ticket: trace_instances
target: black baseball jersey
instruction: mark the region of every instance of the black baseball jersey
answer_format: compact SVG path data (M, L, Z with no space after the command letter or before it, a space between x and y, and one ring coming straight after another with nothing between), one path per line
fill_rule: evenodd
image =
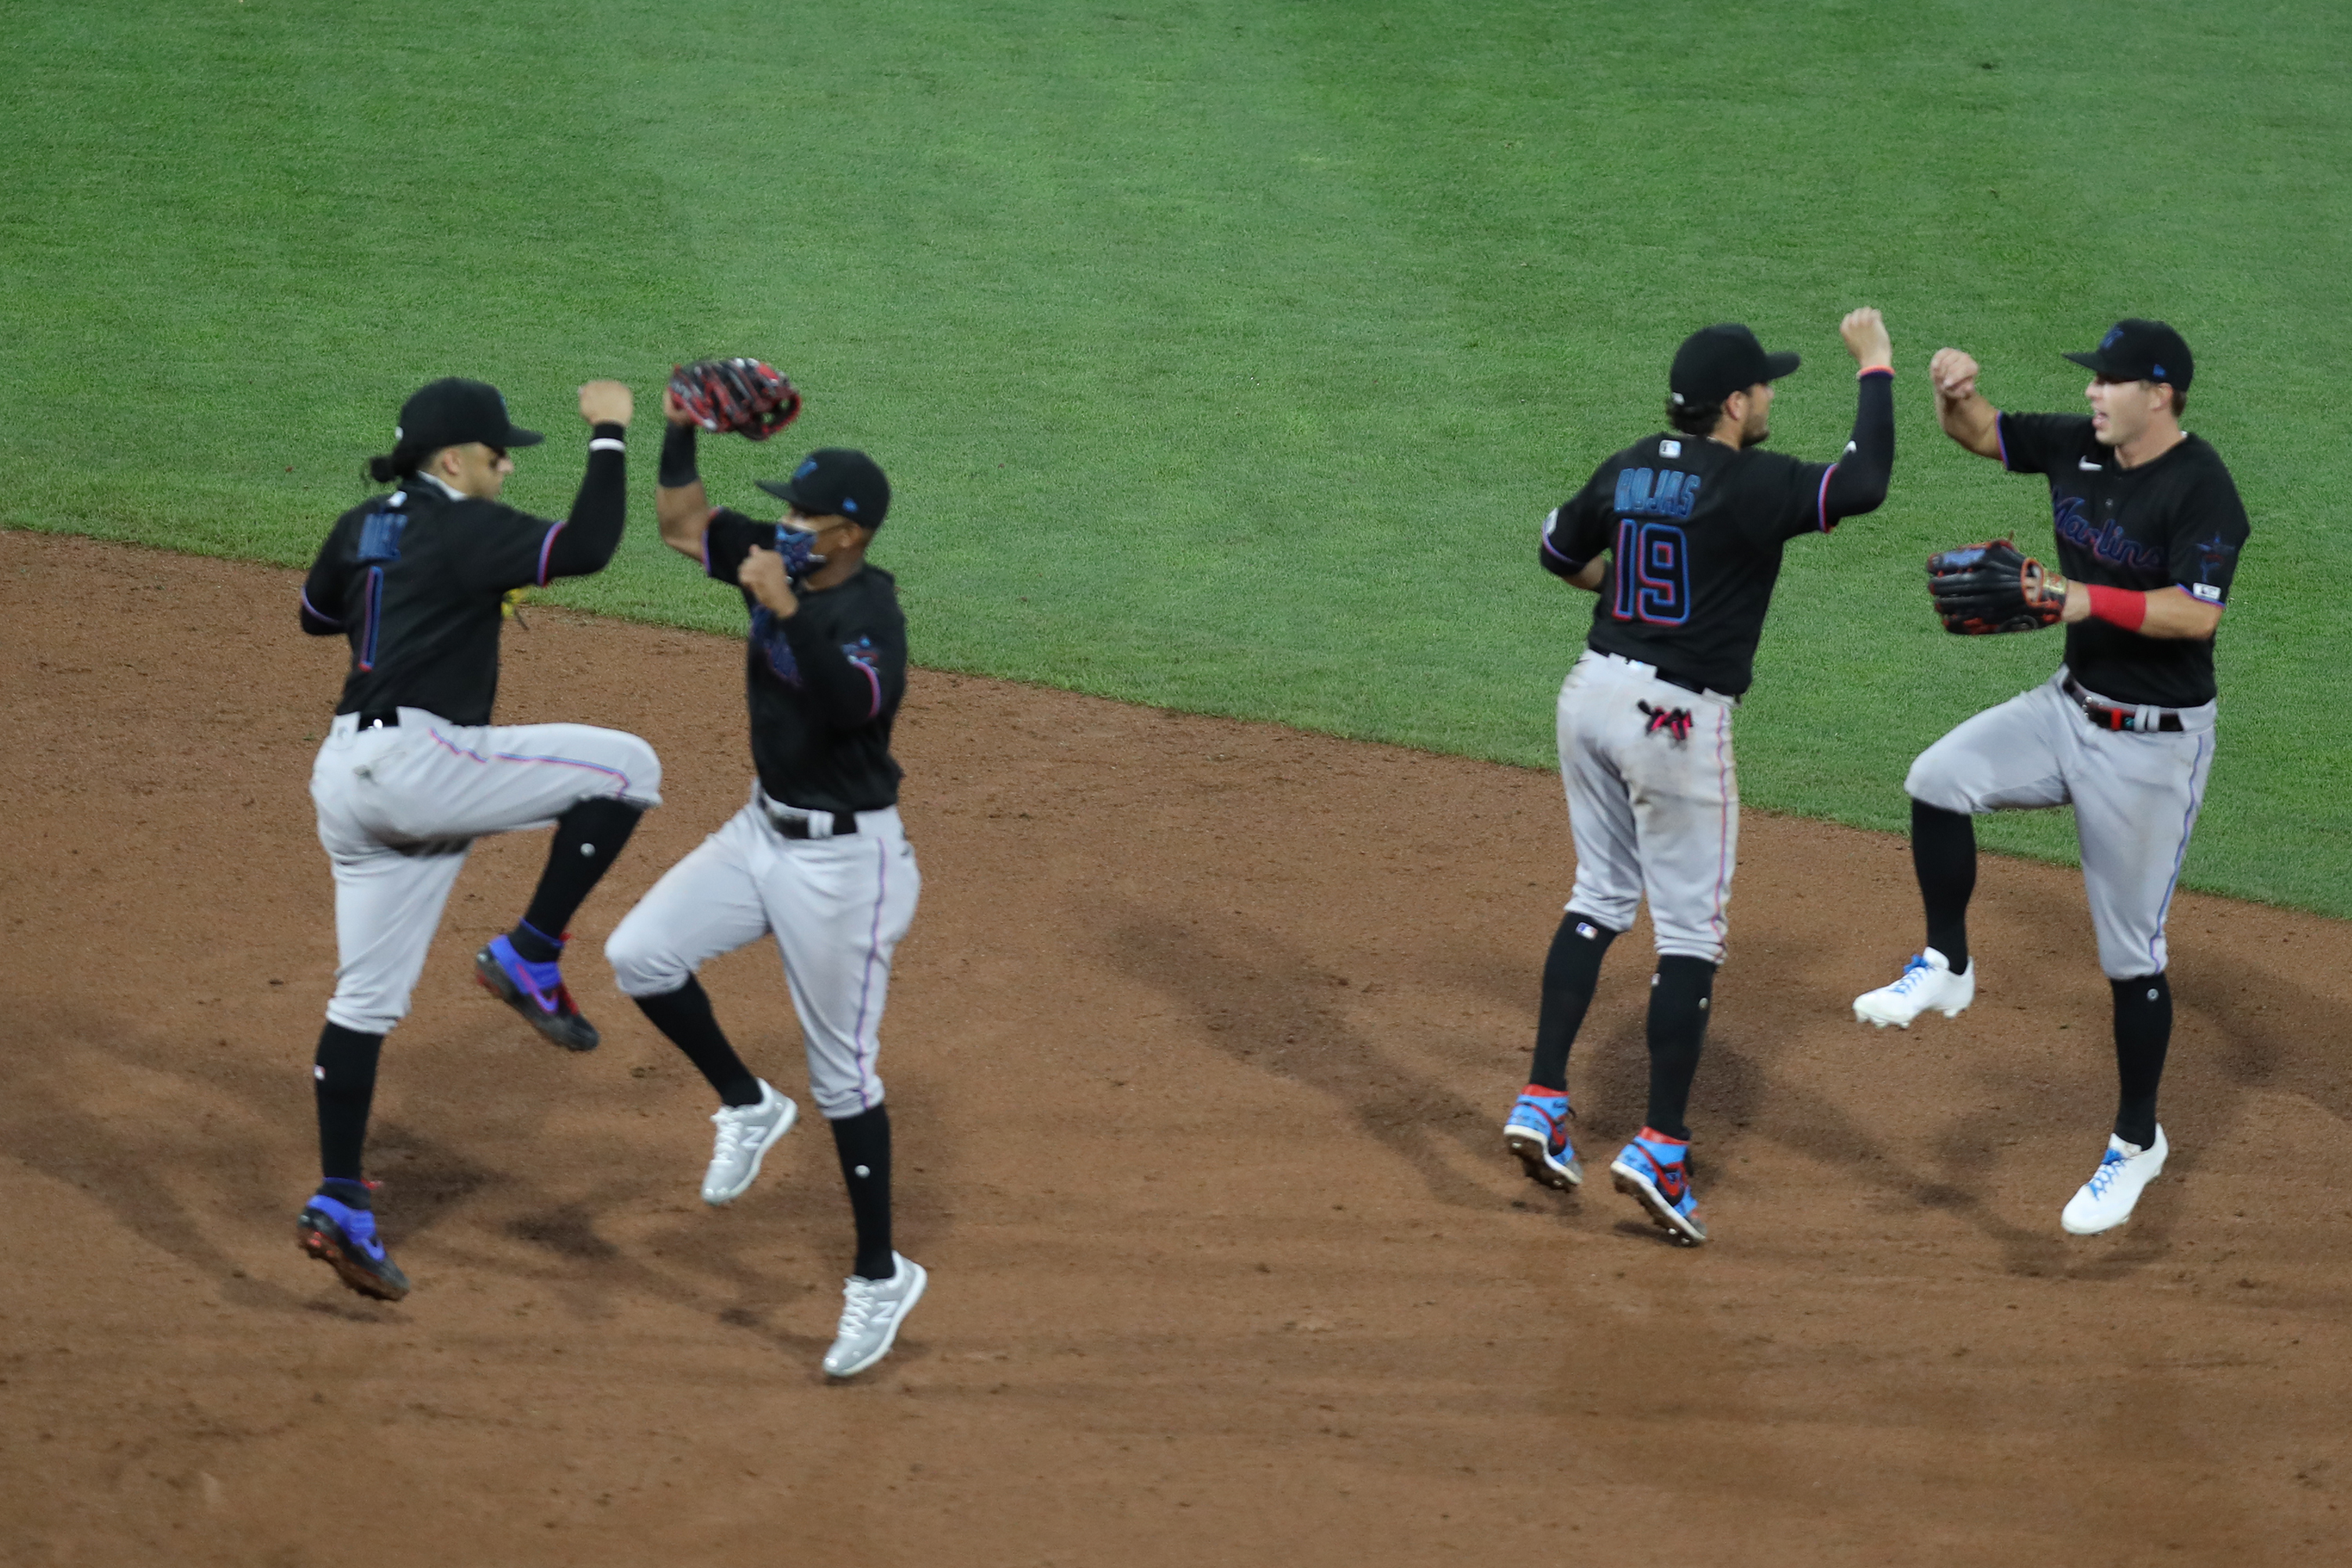
M905 625L891 574L869 564L827 590L797 587L798 612L780 618L742 589L751 623L746 658L751 750L761 787L778 804L835 813L880 809L896 804L902 771L888 750L893 723L906 688L907 646ZM708 575L740 588L738 574L751 547L776 548L778 526L722 509L713 514L703 538Z
M2067 577L2088 584L2145 592L2176 585L2202 601L2223 605L2250 524L2231 475L2212 446L2193 434L2151 462L2126 470L2118 465L2114 449L2097 442L2089 416L2000 414L1996 427L2004 466L2011 472L2045 475L2051 494L2059 568ZM2175 708L2198 707L2216 698L2211 639L2152 638L2104 621L2090 619L2068 625L2064 658L2074 678L2092 691L2125 703Z
M322 543L301 592L301 625L312 636L343 635L351 644L351 664L336 713L382 712L404 706L425 710L457 725L488 724L497 691L502 596L509 590L602 570L617 546L625 518L625 473L620 425L596 426L586 474L568 519L555 522L497 502L453 496L424 478L343 513Z
M1811 464L1755 448L1738 449L1706 437L1664 433L1645 438L1604 461L1577 495L1547 516L1538 554L1548 570L1570 577L1605 551L1612 555L1612 571L1600 589L1588 643L1595 649L1651 664L1675 677L1728 695L1743 694L1752 682L1752 661L1788 539L1831 530L1839 519L1873 511L1885 500L1893 456L1892 374L1875 371L1860 378L1857 418L1846 455L1836 464Z

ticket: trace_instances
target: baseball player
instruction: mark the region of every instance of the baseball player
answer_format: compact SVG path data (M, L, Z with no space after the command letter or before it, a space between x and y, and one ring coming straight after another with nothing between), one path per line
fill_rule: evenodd
M1688 1173L1685 1111L1724 944L1738 826L1730 715L1752 680L1752 659L1788 541L1877 509L1886 495L1894 451L1891 344L1879 311L1864 308L1845 316L1840 332L1860 366L1857 417L1843 458L1824 465L1764 453L1774 382L1799 368L1796 353L1768 353L1746 326L1719 324L1691 334L1670 367L1669 431L1644 438L1604 461L1580 492L1546 517L1538 553L1546 570L1598 596L1586 650L1568 676L1558 703L1558 739L1577 856L1575 886L1547 959L1532 1068L1503 1131L1531 1180L1566 1191L1583 1178L1568 1134L1567 1060L1607 950L1648 897L1659 955L1647 1009L1650 1068L1647 1123L1611 1163L1613 1183L1676 1241L1697 1246L1708 1238Z
M2100 963L2111 984L2120 1105L2097 1170L2061 1211L2063 1230L2087 1236L2124 1224L2168 1153L2155 1108L2172 1023L2164 922L2212 762L2216 699L2212 641L2250 523L2228 470L2213 447L2179 424L2194 368L2189 345L2162 321L2118 321L2092 351L2064 356L2089 370L2089 416L2002 414L1978 392L1979 362L1957 349L1940 349L1930 365L1942 429L1966 449L2048 481L2060 573L2046 570L2003 542L1941 554L1931 563L1931 588L1948 628L1969 633L2032 629L2062 621L2067 626L2063 660L2048 682L1960 724L1915 760L1904 785L1912 801L1912 849L1926 912L1926 944L1895 982L1855 999L1857 1019L1905 1027L1928 1009L1954 1017L1975 999L1978 978L1964 921L1975 879L1974 813L2073 805Z
M927 1285L927 1271L891 1247L889 1122L876 1058L892 956L916 910L921 879L896 806L900 773L888 744L906 682L907 636L892 575L865 559L890 505L883 471L864 453L834 447L809 453L782 482L760 481L788 508L779 523L710 506L695 466L695 423L673 391L656 495L663 541L702 563L707 575L740 589L751 619L746 664L754 784L747 805L660 879L613 932L605 950L620 987L702 1072L721 1100L701 1197L718 1206L743 1194L798 1114L794 1102L749 1070L720 1028L696 973L706 961L772 933L802 1027L814 1099L830 1127L855 1220L856 1251L835 1339L822 1363L829 1375L849 1377L881 1361Z
M556 828L546 868L522 920L475 956L478 977L550 1039L572 1051L593 1048L598 1036L574 1007L558 966L568 921L624 847L643 811L659 804L660 764L651 746L633 734L574 724L492 726L503 606L511 590L602 570L619 544L625 515L625 440L633 396L619 382L593 381L580 390L580 415L592 426L586 475L565 521L537 519L499 502L513 449L539 444L541 435L512 426L499 392L484 383L451 378L429 384L403 405L393 453L371 460L373 478L399 487L347 511L328 534L300 594L303 630L349 640L350 671L311 777L311 792L335 883L339 971L313 1067L324 1180L298 1219L298 1241L357 1292L396 1301L410 1287L379 1238L361 1159L382 1041L404 1015L446 901L476 837L551 825Z

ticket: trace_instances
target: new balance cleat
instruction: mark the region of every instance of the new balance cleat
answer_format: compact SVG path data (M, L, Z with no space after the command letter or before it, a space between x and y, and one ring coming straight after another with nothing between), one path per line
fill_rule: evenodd
M1616 1156L1610 1168L1616 1190L1639 1203L1653 1222L1683 1245L1701 1245L1708 1238L1687 1173L1687 1141L1669 1139L1647 1127Z
M723 1107L710 1118L717 1129L712 1155L700 1193L705 1204L720 1206L741 1195L757 1179L765 1152L789 1131L797 1118L796 1103L760 1079L761 1100L751 1107Z
M2112 1135L2098 1169L2064 1206L2061 1217L2062 1227L2072 1235L2095 1235L2128 1222L2143 1189L2163 1168L2169 1148L2161 1126L2157 1127L2152 1145L2143 1148Z
M1977 986L1973 957L1966 969L1954 973L1944 954L1930 946L1909 959L1896 982L1858 996L1853 1003L1854 1018L1883 1027L1891 1025L1906 1029L1920 1014L1933 1009L1951 1018L1971 1005Z
M565 1049L580 1053L594 1049L600 1042L599 1033L580 1015L562 979L559 961L538 963L523 959L503 933L477 953L474 961L478 983L510 1007L551 1042Z
M1582 1172L1567 1135L1566 1124L1571 1114L1568 1095L1530 1083L1517 1098L1502 1131L1507 1149L1519 1160L1529 1180L1564 1192L1581 1184Z
M907 1314L925 1292L929 1277L925 1268L894 1253L894 1273L889 1279L877 1281L852 1276L845 1283L845 1307L838 1324L836 1340L823 1359L824 1371L829 1375L844 1379L862 1372L879 1362L887 1353Z
M390 1258L376 1234L373 1214L321 1192L309 1200L297 1219L297 1242L308 1255L330 1264L341 1282L355 1292L387 1301L399 1301L412 1289L409 1280Z

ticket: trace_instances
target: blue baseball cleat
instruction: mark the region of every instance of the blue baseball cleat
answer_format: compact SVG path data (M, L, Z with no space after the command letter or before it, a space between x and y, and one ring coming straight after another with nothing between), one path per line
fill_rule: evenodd
M583 1052L595 1049L601 1041L597 1030L580 1015L561 975L559 960L541 963L525 960L516 952L508 936L500 934L475 956L478 982L513 1009L550 1040L566 1050Z
M1517 1098L1502 1131L1506 1146L1520 1162L1529 1180L1564 1192L1581 1184L1582 1173L1566 1132L1566 1124L1572 1113L1567 1094L1530 1083Z
M1646 1126L1616 1157L1610 1167L1615 1188L1640 1203L1653 1222L1683 1245L1697 1246L1708 1239L1688 1177L1686 1163L1688 1141L1667 1138Z
M411 1290L410 1281L388 1256L376 1233L373 1215L369 1209L352 1205L323 1190L307 1203L297 1220L296 1237L304 1252L331 1265L342 1283L356 1292L387 1301L399 1301Z

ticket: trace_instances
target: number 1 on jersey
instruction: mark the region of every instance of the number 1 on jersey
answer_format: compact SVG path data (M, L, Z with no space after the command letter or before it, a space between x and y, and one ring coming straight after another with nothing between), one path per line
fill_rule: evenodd
M1690 614L1686 540L1683 529L1672 523L1620 519L1614 549L1615 593L1612 613L1615 618L1668 625L1682 625Z

